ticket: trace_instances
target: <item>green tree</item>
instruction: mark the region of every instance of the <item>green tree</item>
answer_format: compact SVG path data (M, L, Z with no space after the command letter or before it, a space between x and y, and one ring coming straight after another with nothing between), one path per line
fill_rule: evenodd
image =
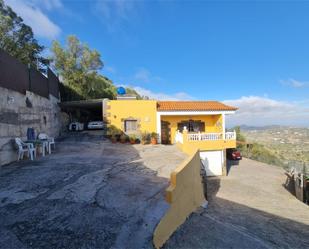
M108 79L108 78L101 75L97 75L94 80L90 82L90 84L87 89L88 92L87 93L88 98L105 98L114 99L116 95L116 88L112 81Z
M91 88L90 83L98 74L97 71L103 67L103 63L101 60L99 52L95 50L91 50L88 45L80 42L76 36L70 35L67 39L67 43L65 47L62 47L58 41L54 41L51 49L53 54L51 58L54 67L61 76L65 83L71 86L75 87L80 88L87 91L88 88Z
M127 87L126 89L126 93L131 95L135 95L137 97L135 98L141 100L142 98L143 97L139 95L138 92L137 93L134 89Z
M60 88L63 90L62 96L66 96L64 100L90 99L99 98L108 98L113 99L116 95L116 88L112 81L106 77L98 73L98 70L102 69L103 65L100 54L97 50L90 49L87 44L81 43L76 36L70 35L72 36L68 36L66 45L63 48L58 41L54 41L52 45L52 55L51 59L53 67L60 75L65 87ZM136 95L139 100L141 97L134 89L127 88L127 93Z
M112 82L108 79L98 74L98 71L104 66L98 51L90 49L87 44L81 43L76 36L70 35L72 36L68 36L66 46L62 47L58 41L54 41L52 45L52 55L51 59L54 68L60 75L64 83L85 98L96 98L111 97L113 96L112 92L114 91Z
M4 4L3 0L0 0L0 48L19 60L25 64L29 64L38 69L45 69L46 65L48 65L48 60L40 55L44 49L44 47L38 44L37 40L34 37L32 28L23 23L23 19L16 14L10 7Z

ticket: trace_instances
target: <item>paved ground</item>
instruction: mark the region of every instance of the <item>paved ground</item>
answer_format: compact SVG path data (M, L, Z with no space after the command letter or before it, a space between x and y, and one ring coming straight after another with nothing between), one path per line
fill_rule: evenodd
M197 212L191 215L184 225L175 233L165 246L165 248L281 248L309 248L309 207L299 201L286 190L283 186L286 179L283 171L279 168L247 159L243 159L239 165L232 166L228 177L216 178L211 178L208 183L209 189L209 205L208 209Z
M171 170L186 157L173 146L152 146L111 144L100 137L81 134L58 142L56 153L33 162L29 161L18 162L2 168L0 174L0 248L135 248L152 248L151 240L153 229L168 208L163 198L164 190L168 184L168 177ZM228 177L209 178L209 208L194 213L166 244L164 248L309 248L309 207L295 199L283 186L285 177L281 169L246 159L242 159L241 163L232 167Z
M0 248L136 248L152 248L151 240L153 229L168 208L163 198L164 191L168 184L167 175L186 157L173 146L152 146L111 144L100 137L82 134L57 142L57 152L51 155L34 161L23 161L0 168Z

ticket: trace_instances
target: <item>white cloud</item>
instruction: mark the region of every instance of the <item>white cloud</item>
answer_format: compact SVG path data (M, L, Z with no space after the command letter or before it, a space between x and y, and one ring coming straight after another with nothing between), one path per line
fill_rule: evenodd
M295 88L301 88L307 86L309 86L309 82L299 81L292 78L291 78L287 80L280 80L280 82L282 85L289 86Z
M108 0L104 1L100 0L97 0L93 10L96 15L109 30L112 31L117 27L125 22L127 22L134 13L134 10L135 12L138 1L115 0Z
M148 70L144 69L139 69L134 76L135 79L147 83L150 81L150 72Z
M194 98L188 94L184 92L177 92L172 94L168 94L160 92L154 92L150 90L137 86L130 86L128 87L132 88L137 91L140 95L149 97L150 99L161 100L193 100Z
M276 100L265 97L253 96L244 96L240 98L233 100L227 100L223 102L226 104L231 105L239 108L234 115L228 116L227 121L227 126L241 125L243 124L255 126L271 125L275 124L284 125L294 125L309 126L309 107L294 102L288 103L290 102L280 101Z
M116 69L115 68L110 66L107 66L103 68L105 69L105 70L110 73L115 74L116 73Z
M134 79L143 83L156 82L162 81L162 79L161 77L152 75L150 71L144 68L141 68L137 70L134 76Z
M39 5L40 7L50 11L51 10L62 8L63 8L63 4L62 4L61 0L28 0L28 2L33 4L33 5L37 6Z
M45 0L43 1L27 0L23 1L19 0L6 0L5 3L13 9L18 15L22 17L25 23L30 26L33 30L34 34L40 37L48 39L54 39L61 33L61 29L54 23L49 19L47 15L42 12L41 7L43 7L49 10L55 8L62 6L61 1L49 1Z

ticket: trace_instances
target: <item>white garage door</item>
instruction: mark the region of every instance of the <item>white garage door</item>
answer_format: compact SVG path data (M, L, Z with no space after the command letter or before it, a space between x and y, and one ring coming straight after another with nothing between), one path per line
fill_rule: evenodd
M200 157L204 166L206 170L207 176L217 176L222 175L222 167L224 160L223 155L223 151L202 151L204 152L200 152Z

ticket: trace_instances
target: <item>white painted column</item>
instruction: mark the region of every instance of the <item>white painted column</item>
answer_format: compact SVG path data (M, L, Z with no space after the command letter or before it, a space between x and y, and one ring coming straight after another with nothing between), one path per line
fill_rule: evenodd
M157 116L156 119L157 117L156 123L157 121L157 129L158 139L158 143L161 143L161 116L159 112L157 112Z
M223 139L225 140L226 139L225 134L225 114L222 114L222 129Z

